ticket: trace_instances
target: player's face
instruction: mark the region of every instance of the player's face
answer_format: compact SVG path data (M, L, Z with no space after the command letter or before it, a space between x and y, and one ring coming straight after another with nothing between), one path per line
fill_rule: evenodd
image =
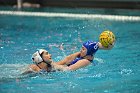
M86 55L87 51L87 50L83 45L80 51L81 53L81 57L84 57Z
M51 60L51 53L50 55L48 51L44 51L42 56L45 61L50 60Z

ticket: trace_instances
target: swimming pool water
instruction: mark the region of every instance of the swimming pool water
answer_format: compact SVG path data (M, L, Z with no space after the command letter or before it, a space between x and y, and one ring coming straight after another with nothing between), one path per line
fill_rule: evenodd
M14 16L10 16L0 15L0 49L1 53L0 60L0 93L24 93L22 92L30 93L34 92L35 93L39 93L37 92L44 93L44 92L51 93L83 93L140 93L140 66L139 62L140 58L140 30L139 32L140 22L138 21L116 21L112 20L92 19L65 18L61 18L57 17L56 18L50 17L34 17ZM52 55L53 61L58 61L64 58L67 55L79 51L81 46L81 43L87 40L91 40L98 41L98 37L101 32L107 29L112 30L116 37L116 43L113 49L108 51L104 50L99 50L96 54L94 61L99 64L95 66L91 64L91 65L73 72L57 72L47 73L33 74L25 76L19 75L25 67L32 63L31 59L31 55L37 50L35 49L43 48L47 49ZM63 50L59 47L63 44Z

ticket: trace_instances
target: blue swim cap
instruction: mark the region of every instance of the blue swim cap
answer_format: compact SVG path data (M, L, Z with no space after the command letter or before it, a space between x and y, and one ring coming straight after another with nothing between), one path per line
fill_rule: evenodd
M88 39L88 41L83 43L83 45L87 50L87 54L85 55L89 55L93 56L93 54L95 54L99 47L97 42L89 41Z

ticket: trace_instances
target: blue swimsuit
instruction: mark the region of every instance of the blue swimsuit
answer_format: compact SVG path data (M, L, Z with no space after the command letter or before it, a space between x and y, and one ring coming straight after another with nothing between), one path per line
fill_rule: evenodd
M84 43L83 42L83 46L87 49L87 54L85 55L89 55L93 56L95 54L99 47L98 44L98 42L88 41ZM84 59L83 57L79 57L79 56L75 59L69 64L67 65L69 66L74 64L78 61ZM90 60L88 61L93 62L94 65L97 65L92 61L94 60Z
M84 59L83 57L78 57L75 59L69 64L67 66L73 65L74 64L78 61ZM91 62L94 60L89 60Z

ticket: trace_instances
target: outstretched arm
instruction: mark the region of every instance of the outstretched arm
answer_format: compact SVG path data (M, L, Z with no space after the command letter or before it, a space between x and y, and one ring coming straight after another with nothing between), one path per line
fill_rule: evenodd
M56 63L59 65L63 65L68 64L74 60L79 54L80 56L80 52L76 52L76 53L70 55L66 57L62 60Z
M80 60L74 64L70 66L60 65L59 65L54 62L51 63L51 65L55 70L64 71L71 71L76 70L80 68L84 67L90 64L91 62L85 59L81 60Z

